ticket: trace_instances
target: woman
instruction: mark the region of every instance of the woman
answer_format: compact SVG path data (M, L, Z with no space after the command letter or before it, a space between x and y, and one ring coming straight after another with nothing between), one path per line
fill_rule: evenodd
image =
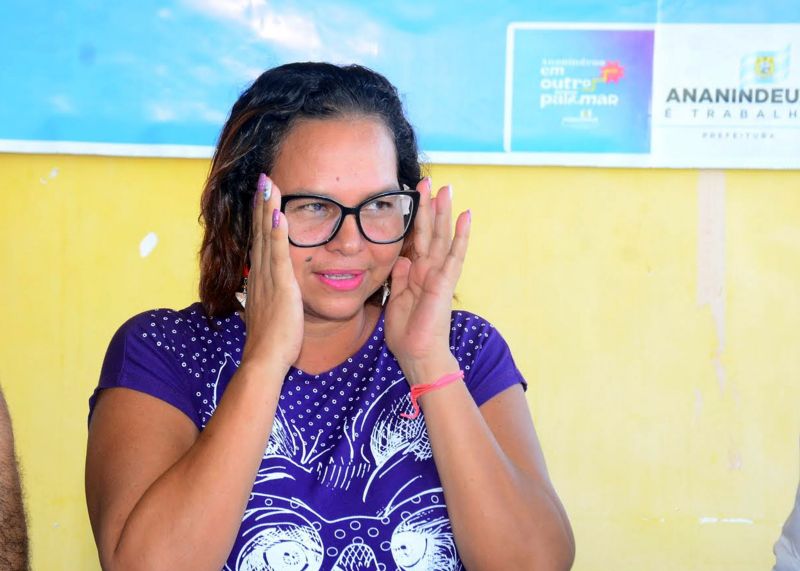
M524 382L499 334L482 318L450 308L467 246L470 212L459 215L452 238L450 188L432 194L430 179L421 177L416 141L393 86L385 78L363 67L307 63L286 65L267 71L238 99L223 130L202 199L201 302L181 311L156 310L134 317L117 332L109 348L91 408L86 475L87 504L101 561L105 569L356 570L567 569L575 551L567 517L550 483L523 393Z

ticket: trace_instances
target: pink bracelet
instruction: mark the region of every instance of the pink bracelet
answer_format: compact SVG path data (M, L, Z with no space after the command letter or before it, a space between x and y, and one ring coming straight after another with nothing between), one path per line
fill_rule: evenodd
M410 392L411 403L414 410L412 414L405 413L401 413L400 416L407 419L416 419L420 413L420 407L418 403L418 398L427 393L443 387L456 381L464 378L464 372L460 370L458 372L447 374L441 377L434 382L420 385L412 386Z

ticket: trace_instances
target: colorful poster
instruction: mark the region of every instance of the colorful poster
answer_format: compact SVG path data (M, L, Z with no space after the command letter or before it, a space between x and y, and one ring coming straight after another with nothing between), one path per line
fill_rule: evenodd
M599 29L594 27L563 29L548 29L542 25L518 24L509 27L509 75L507 86L504 147L507 152L583 153L648 153L650 149L650 106L652 79L653 30L618 27Z

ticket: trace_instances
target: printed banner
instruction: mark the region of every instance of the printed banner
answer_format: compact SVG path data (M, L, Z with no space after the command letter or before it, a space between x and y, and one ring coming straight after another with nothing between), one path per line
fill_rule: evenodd
M55 4L10 0L0 21L0 49L4 55L4 71L0 76L0 152L65 153L138 156L210 157L219 132L238 94L266 69L285 62L318 60L366 65L386 75L398 88L423 150L423 160L439 163L726 168L800 168L800 1L774 0L768 9L754 11L747 0L631 0L621 4L574 0L545 3L466 3L456 0L367 3L352 0L327 3L308 0L196 0L99 3L94 0L64 0Z
M514 28L512 74L506 112L505 151L512 152L646 153L650 151L650 123L649 108L652 80L653 31L629 29L580 30L551 30L536 26L520 26Z
M800 168L800 26L703 26L676 25L660 27L657 32L656 49L657 72L654 79L653 100L653 158L655 164L666 165L742 167L740 166Z
M726 168L800 168L800 25L662 25L643 27L618 25L516 23L509 26L504 131L504 150L519 163L545 161L553 164L576 165Z

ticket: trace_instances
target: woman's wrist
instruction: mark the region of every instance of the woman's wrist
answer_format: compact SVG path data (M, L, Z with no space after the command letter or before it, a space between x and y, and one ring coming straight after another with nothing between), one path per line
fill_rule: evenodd
M238 368L239 374L255 377L267 382L271 380L280 382L282 383L288 372L289 366L280 363L278 359L273 359L261 357L252 357L244 356Z
M402 369L410 386L414 386L431 383L445 375L457 372L460 368L458 361L449 350L423 359L410 360L406 363L400 363Z

